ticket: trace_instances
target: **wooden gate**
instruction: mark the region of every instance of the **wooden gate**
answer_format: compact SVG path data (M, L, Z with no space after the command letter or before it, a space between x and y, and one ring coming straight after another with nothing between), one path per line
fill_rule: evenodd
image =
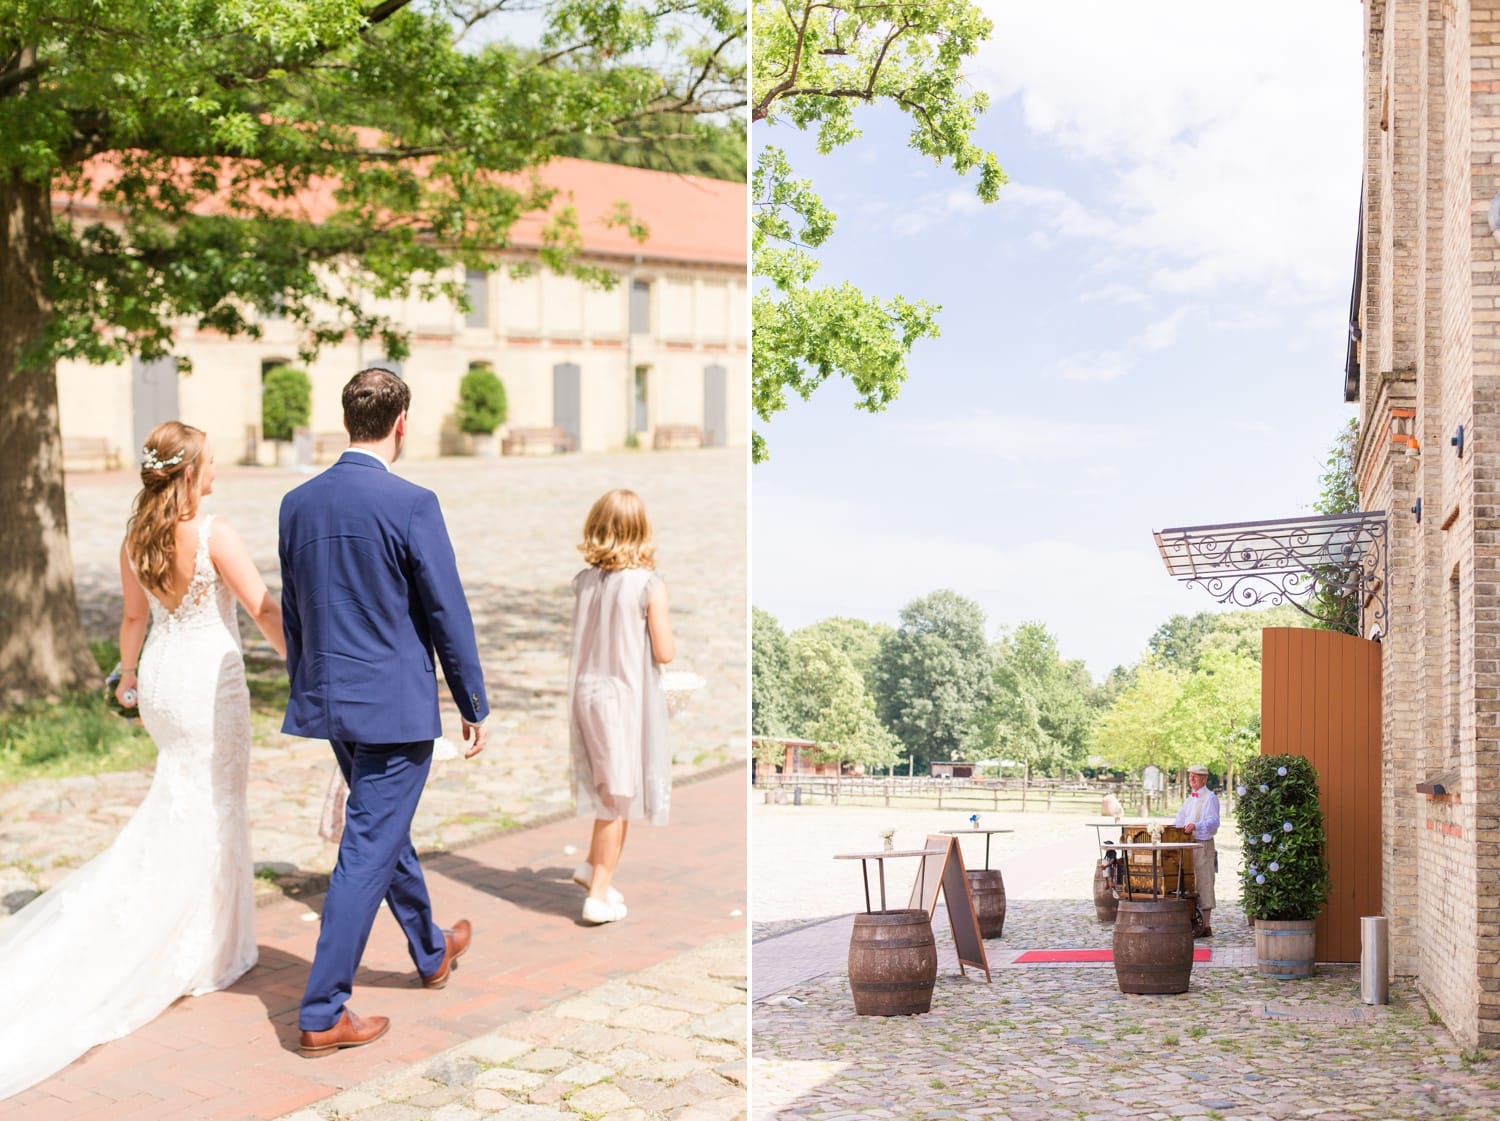
M1332 631L1303 628L1265 628L1262 632L1262 754L1296 754L1309 760L1317 771L1326 831L1331 883L1330 898L1316 925L1315 959L1320 962L1358 962L1360 955L1359 918L1381 914L1381 648L1373 641Z

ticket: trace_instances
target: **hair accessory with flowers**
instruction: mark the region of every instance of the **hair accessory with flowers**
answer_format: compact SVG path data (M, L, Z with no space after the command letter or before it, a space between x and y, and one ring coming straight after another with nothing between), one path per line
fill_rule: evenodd
M151 470L163 470L181 463L183 459L183 453L180 451L171 458L165 459L160 458L155 449L148 445L142 448L142 467Z

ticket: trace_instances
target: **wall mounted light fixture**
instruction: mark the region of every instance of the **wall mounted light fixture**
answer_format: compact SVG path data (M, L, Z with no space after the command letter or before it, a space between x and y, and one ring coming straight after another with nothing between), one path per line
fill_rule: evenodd
M1422 500L1419 496L1414 505L1410 508L1415 517L1416 522L1420 525L1422 518Z
M1463 457L1465 429L1463 425L1459 425L1454 436L1450 438L1450 444L1456 448L1456 453L1459 458Z

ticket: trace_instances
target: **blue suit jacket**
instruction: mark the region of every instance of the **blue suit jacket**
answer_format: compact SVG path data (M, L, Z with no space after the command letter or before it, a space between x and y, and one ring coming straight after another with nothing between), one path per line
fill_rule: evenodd
M478 723L489 711L471 617L462 589L449 536L435 494L383 469L379 461L353 450L320 475L288 493L281 504L279 550L283 584L282 604L291 690L283 731L294 735L369 744L402 743L435 738L441 734L433 656L435 651L463 719Z

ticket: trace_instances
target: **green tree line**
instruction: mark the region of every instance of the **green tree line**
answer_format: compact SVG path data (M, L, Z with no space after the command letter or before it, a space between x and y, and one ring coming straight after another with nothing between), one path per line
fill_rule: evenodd
M985 614L977 603L952 591L940 590L905 605L896 627L847 618L829 618L786 634L774 616L756 607L752 623L752 726L758 763L771 767L782 758L774 738L810 739L826 761L851 762L874 772L904 763L909 773L924 774L933 760L1012 761L1033 774L1055 776L1081 772L1133 775L1152 765L1171 772L1202 762L1229 781L1247 759L1259 753L1261 632L1264 627L1320 626L1358 634L1359 588L1337 571L1328 571L1309 605L1319 623L1289 603L1266 609L1176 615L1159 625L1134 665L1115 667L1102 683L1095 683L1082 661L1064 659L1056 639L1042 622L1025 622L987 642ZM1326 516L1358 509L1354 470L1358 425L1352 420L1341 428L1325 461L1313 510Z
M1025 622L988 639L985 614L976 602L943 589L906 604L895 626L836 616L787 632L771 614L756 607L752 624L752 728L762 766L780 762L779 737L812 741L814 757L880 771L925 773L932 761L1011 762L1033 775L1136 774L1150 764L1172 772L1201 761L1228 776L1259 750L1261 628L1306 625L1306 618L1289 605L1263 610L1173 616L1154 631L1140 659L1095 682L1082 661L1065 658L1054 635L1042 622Z

